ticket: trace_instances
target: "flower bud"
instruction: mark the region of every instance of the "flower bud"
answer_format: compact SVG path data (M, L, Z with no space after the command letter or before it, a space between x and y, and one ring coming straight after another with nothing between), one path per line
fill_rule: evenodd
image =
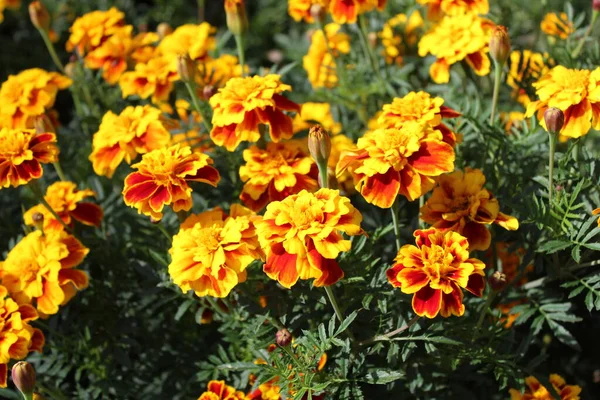
M234 35L241 35L245 33L248 29L248 21L246 11L245 0L225 0L226 21L229 29Z
M374 48L377 46L377 42L378 38L377 34L375 32L371 32L367 35L367 39L370 46Z
M208 85L204 86L202 93L203 98L208 101L211 97L217 93L217 89L213 86L211 85Z
M44 215L43 214L39 212L35 212L32 216L32 221L37 229L39 230L43 230Z
M498 25L493 30L489 45L490 53L492 57L495 61L501 65L505 64L510 55L511 47L510 38L506 27Z
M544 116L544 120L546 125L546 129L549 133L554 134L558 134L563 127L564 123L564 113L559 109L554 107L550 107L545 111Z
M27 362L21 361L15 364L12 368L11 374L13 382L19 391L26 395L32 396L33 392L36 381L35 371L32 365Z
M310 9L310 14L314 21L323 22L325 18L326 14L326 9L320 4L313 4Z
M506 286L507 282L507 278L505 274L499 271L496 271L489 277L488 282L491 288L495 291L499 291L503 290Z
M194 82L196 71L196 66L194 61L187 54L181 55L177 55L177 71L182 81L187 83Z
M64 68L65 75L72 79L75 79L77 74L77 66L75 62L70 62L66 64Z
M323 127L319 125L312 126L309 131L308 144L309 151L311 155L319 167L320 168L323 164L326 167L331 151L331 141L328 133Z
M161 22L157 27L156 31L159 36L161 40L165 37L171 34L173 31L172 27L167 23L165 22Z
M50 27L50 16L47 9L44 4L39 1L34 1L29 4L29 8L28 8L32 24L38 29L43 31L48 32Z
M46 114L43 114L36 117L35 116L34 124L36 132L37 133L47 133L45 132L55 133L55 129L50 119Z
M596 11L600 11L600 0L593 0L592 5L593 10Z
M279 346L284 347L290 344L292 340L292 336L288 329L283 328L276 333L276 342Z

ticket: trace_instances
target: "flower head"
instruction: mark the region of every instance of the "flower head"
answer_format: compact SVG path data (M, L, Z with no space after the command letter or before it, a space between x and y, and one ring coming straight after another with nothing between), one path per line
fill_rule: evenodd
M575 30L573 24L569 19L566 13L562 12L563 13L550 13L546 14L540 26L542 31L548 35L559 38L563 40L567 39Z
M343 238L342 231L350 236L361 234L362 214L352 206L349 199L339 195L339 191L330 189L321 189L313 194L304 190L297 194L288 196L282 201L273 202L268 205L262 221L256 223L260 244L265 250L267 260L263 271L272 279L277 280L283 287L290 288L300 279L315 279L314 286L329 286L340 280L345 275L335 260L340 252L350 250L351 242Z
M132 50L133 43L132 32L133 27L129 25L117 30L99 46L92 50L86 55L84 60L87 67L91 69L102 69L102 75L106 82L112 85L116 84L122 75L127 69L127 64L128 58Z
M405 245L399 250L393 267L387 271L388 281L395 287L400 288L403 293L414 294L412 301L413 310L417 315L435 319L439 312L444 318L451 315L462 316L465 310L463 303L463 288L481 298L485 286L484 271L485 265L482 261L469 257L469 244L466 238L455 232L443 232L433 228L415 231L416 245Z
M143 155L141 161L131 167L138 170L126 176L123 192L125 204L137 209L138 213L147 215L157 220L162 219L162 210L165 205L171 205L174 211L189 211L192 206L192 188L188 185L192 182L203 182L215 187L220 179L219 172L211 165L213 161L209 156L199 153L192 153L190 147L186 146L175 145L170 147L157 149Z
M66 44L66 49L70 52L76 50L82 56L104 43L108 38L125 25L125 14L114 7L106 11L94 11L86 14L76 19L70 29L71 34Z
M383 53L388 64L403 64L403 54L407 51L406 46L411 47L415 45L418 39L417 35L419 30L424 24L422 17L419 11L415 11L408 18L406 14L397 14L385 23L382 30L378 35L384 48Z
M533 376L528 376L525 381L527 387L524 393L522 393L515 389L510 389L511 400L555 400L555 396ZM579 395L582 391L581 387L574 385L567 385L565 380L559 374L551 374L549 379L554 389L554 391L560 395L560 400L578 400L580 399Z
M483 76L489 73L491 64L487 54L489 50L488 46L493 23L486 19L479 17L475 14L468 14L445 17L427 33L423 36L419 43L419 55L423 57L430 53L438 59L430 66L430 77L437 83L448 83L450 76L450 66L464 59L477 75Z
M401 128L382 128L367 133L359 139L355 150L343 154L337 166L337 175L340 176L347 168L353 176L356 190L360 192L368 202L383 208L391 207L399 194L405 196L409 201L413 201L433 188L435 182L433 178L453 170L454 166L455 155L452 146L444 142L442 133L425 123L414 121L409 121L402 124Z
M210 98L210 103L214 110L212 122L213 126L211 137L216 144L224 147L233 152L242 141L256 142L260 137L259 124L269 125L271 138L275 143L283 139L288 139L293 136L292 119L283 112L290 111L300 112L300 106L284 97L280 93L291 90L290 86L282 83L278 75L271 74L263 77L257 76L242 78L231 78L219 92Z
M34 231L22 239L9 253L5 261L0 263L0 269L3 283L18 303L25 304L35 301L38 312L48 315L57 313L60 306L65 305L78 291L88 287L88 275L84 271L73 269L83 261L89 250L74 237L63 231L44 234L39 231Z
M197 63L198 72L196 75L196 83L200 89L209 86L217 88L223 87L231 78L241 77L243 70L237 57L227 54L225 54L215 59L208 59L202 62ZM245 70L247 73L247 66L245 66Z
M489 11L489 5L488 0L417 0L418 3L428 5L428 17L431 19L436 19L443 14L454 16L467 13L476 14L487 14Z
M327 41L322 30L318 30L313 33L311 37L311 44L309 49L307 55L303 57L303 66L308 75L308 78L314 88L318 88L322 87L331 88L337 85L338 79L336 68L336 63L332 56L337 57L341 54L348 54L350 51L350 38L347 34L340 32L341 26L337 24L332 23L325 25L325 31L327 35Z
M245 400L245 395L241 392L230 386L226 385L224 381L219 381L213 380L208 383L207 387L207 391L202 394L197 400Z
M568 69L560 65L552 69L534 84L539 100L531 103L527 107L526 118L537 112L537 117L541 125L546 129L543 115L549 107L556 107L564 113L564 125L560 133L565 138L576 138L586 135L591 128L600 129L600 67L593 71Z
M39 179L43 173L42 164L54 162L58 161L58 155L59 151L56 145L56 136L52 133L46 133L36 134L34 130L30 129L16 129L0 128L0 189L11 186L15 187L26 184L33 179Z
M550 69L548 65L553 63L547 54L535 53L529 50L513 51L510 56L510 70L506 79L507 84L513 88L513 95L522 105L527 106L531 101L529 95L526 90L534 82L547 73Z
M325 9L329 6L330 0L288 0L288 12L291 17L298 22L303 20L308 23L314 23L314 18L311 12L311 7L314 5L319 5Z
M249 210L235 203L231 209L231 214L227 215L219 208L188 217L182 225L179 233L174 236L172 246L169 252L172 258L172 262L169 266L169 273L173 280L184 292L192 290L199 296L226 297L237 284L245 281L246 275L245 269L255 260L264 258L253 224L260 218Z
M320 124L325 129L332 135L335 135L341 132L341 124L335 121L331 112L331 105L328 103L319 103L309 102L302 104L301 112L297 113L293 121L293 129L295 133L307 130L316 124Z
M247 164L241 166L239 171L241 180L245 183L240 198L243 203L253 210L258 211L265 207L268 203L275 201L281 201L290 195L298 193L303 190L314 191L318 189L317 177L318 173L316 164L308 153L306 142L298 140L292 140L278 143L269 142L264 150L255 146L243 151L243 157Z
M51 207L63 221L67 226L72 226L75 220L90 226L100 226L103 216L103 212L101 207L93 203L82 201L86 198L96 196L95 192L89 189L79 190L74 182L60 181L54 183L48 187L44 198ZM43 217L43 229L45 233L64 230L62 223L58 222L43 204L39 204L26 211L24 215L24 221L26 225L32 226L36 226L33 215L39 212Z
M331 0L329 10L334 21L339 24L352 24L357 22L358 15L372 10L376 8L379 10L383 10L388 0Z
M158 50L171 62L175 64L177 55L187 54L193 60L200 61L206 59L209 51L213 50L216 46L216 40L214 34L217 29L206 22L197 25L191 24L183 25L177 28L174 32L163 39L158 46Z
M259 385L257 389L247 394L245 400L281 400L281 386L276 384L277 378Z
M151 97L153 104L160 104L167 101L170 94L174 86L174 82L179 79L174 62L163 56L150 59L147 63L140 63L136 64L134 71L129 71L122 74L119 81L122 92L123 98L134 95L136 95L144 99Z

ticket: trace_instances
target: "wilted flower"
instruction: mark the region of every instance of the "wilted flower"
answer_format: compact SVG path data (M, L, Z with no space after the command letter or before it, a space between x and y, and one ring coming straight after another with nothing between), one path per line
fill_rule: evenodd
M293 120L293 129L295 133L310 129L314 124L320 124L325 129L333 135L340 133L342 128L341 124L335 121L331 112L331 105L328 103L320 103L308 102L303 104L302 105L302 109L299 114L298 112Z
M417 315L433 318L440 314L444 317L448 317L452 315L462 316L465 310L462 288L481 298L485 285L484 273L485 265L482 261L469 257L469 244L466 238L455 232L443 232L433 228L425 230L415 230L416 245L405 245L399 250L393 267L387 271L388 281L395 287L400 288L403 293L413 294L412 305L414 311Z
M249 210L235 203L231 208L231 214L227 215L219 208L188 217L182 224L179 233L173 237L173 243L169 252L172 258L172 262L169 266L169 273L175 283L185 292L192 290L199 296L226 297L237 284L246 280L246 274L245 269L255 260L263 259L264 255L260 247L254 226L255 222L260 218Z
M566 13L563 12L559 13L550 13L546 14L540 26L542 31L548 35L552 36L557 37L563 40L567 39L575 30L573 24L569 19Z
M271 74L263 77L257 76L242 78L233 78L210 99L210 103L214 110L212 122L213 126L211 137L216 144L224 147L230 151L234 151L242 141L257 142L260 137L259 124L268 125L271 139L275 142L293 137L292 119L283 113L286 111L300 112L300 106L279 94L292 88L281 82L279 75Z
M208 383L207 387L207 391L202 394L197 400L245 400L246 398L243 392L237 391L233 387L226 385L224 381L219 381L213 380Z
M48 315L57 313L60 306L64 305L76 294L77 290L85 289L88 285L88 276L86 272L74 268L81 263L89 251L74 237L63 231L45 234L39 231L34 231L26 236L9 252L5 261L0 263L0 270L2 274L2 282L19 304L31 303L35 300L38 312Z
M103 212L101 207L93 203L87 202L82 200L88 197L93 197L97 194L90 189L78 190L76 184L72 182L62 181L54 183L48 187L44 198L46 201L67 226L72 226L75 220L90 226L100 226L103 216ZM35 215L40 214L43 219L43 229L45 233L53 231L61 231L65 228L54 217L43 204L39 204L26 211L23 217L26 225L32 226L36 226Z
M299 140L292 140L278 143L269 142L264 150L254 145L242 153L246 164L241 166L239 171L241 180L245 183L240 198L243 203L253 210L258 211L273 201L281 201L290 195L298 193L303 190L314 191L318 189L317 177L318 173L317 166L308 153L306 143Z
M418 30L425 24L419 11L415 11L408 17L404 14L398 14L386 22L383 27L382 31L377 34L381 41L384 48L383 53L388 64L402 64L405 51L407 46L414 46L419 38L417 36Z
M15 187L26 184L30 181L41 177L43 173L42 164L57 162L59 150L56 145L56 136L52 133L46 133L36 134L33 129L16 129L0 128L0 190L10 186Z
M507 276L503 273L499 271L496 271L489 277L488 282L489 286L490 284L491 289L495 291L499 291L503 290L506 286L508 282L507 281Z
M147 64L141 63L136 64L134 71L124 72L119 81L122 92L123 98L133 95L137 95L143 99L151 98L153 104L160 104L167 101L175 83L179 78L176 70L176 66L172 61L165 57L158 57L150 59Z
M204 22L198 25L190 24L183 25L179 27L172 33L164 38L158 46L158 49L166 59L175 65L177 55L187 54L192 60L199 61L206 59L209 51L213 50L216 46L216 40L214 34L217 29L206 22Z
M333 285L345 275L335 260L340 252L350 250L351 242L343 238L342 232L350 236L362 234L360 224L363 216L352 205L349 199L340 196L338 190L322 189L313 194L304 190L297 194L289 196L282 201L273 202L268 205L262 221L256 222L257 232L261 246L265 249L267 260L263 270L272 279L277 280L283 287L290 288L300 279L315 279L313 284L318 287Z
M461 15L466 13L479 14L487 14L489 11L489 5L488 0L417 0L418 3L428 6L428 17L431 19L436 19L442 15L440 14L455 15Z
M314 18L311 12L312 5L317 5L323 7L324 10L329 6L330 0L288 0L288 12L291 17L298 22L304 20L305 22L312 23L314 22Z
M454 231L466 237L468 241L470 251L477 250L486 250L491 244L491 235L486 225L494 223L508 230L516 230L519 226L518 220L511 216L501 213L498 201L488 190L483 188L485 183L485 177L481 170L468 168L463 171L457 171L438 177L439 186L435 188L431 196L421 209L421 219L442 232Z
M552 393L545 387L533 376L529 376L525 380L527 387L524 394L515 389L510 389L511 400L555 400L554 394ZM578 400L580 399L579 395L582 391L581 387L574 385L567 385L565 380L559 374L551 374L549 379L554 389L560 396L560 400Z
M379 10L383 10L388 0L331 0L329 10L334 21L339 24L346 24L344 23L352 24L357 22L358 15L372 10L376 8Z
M510 70L506 79L506 83L513 88L513 95L522 105L527 106L531 101L528 94L524 89L531 86L532 81L536 81L550 70L547 64L553 64L553 60L549 60L548 54L535 53L529 50L513 51L510 56Z
M86 14L76 19L69 30L71 34L66 44L66 48L69 52L76 50L82 56L101 45L111 36L125 25L125 14L114 7L106 11L94 11Z
M110 111L104 115L98 131L94 134L92 145L93 150L89 158L96 174L110 178L124 159L129 165L139 155L168 145L171 138L167 126L173 122L165 118L159 109L146 105L147 106L126 107L118 116Z
M311 44L307 54L303 58L303 66L308 75L308 78L314 88L326 87L331 88L337 85L338 79L336 68L336 63L332 56L337 57L341 54L348 54L350 51L350 38L347 34L340 32L341 26L337 24L331 23L325 26L325 31L327 35L327 41L322 30L318 30L313 33L311 37Z

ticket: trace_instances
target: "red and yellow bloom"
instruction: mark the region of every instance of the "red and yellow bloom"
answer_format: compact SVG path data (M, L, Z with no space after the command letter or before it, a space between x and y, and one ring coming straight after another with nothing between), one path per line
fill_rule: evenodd
M425 230L415 230L416 245L405 245L399 250L393 267L387 271L388 281L404 293L413 294L412 305L414 311L417 315L429 318L434 318L440 313L444 318L453 315L462 316L465 310L462 288L479 297L482 296L485 285L484 273L485 265L482 261L469 257L469 244L466 238L455 232L448 232L444 233L434 228Z
M525 381L527 387L524 393L522 393L515 389L510 389L511 400L555 400L554 395L545 387L533 376L528 376ZM549 379L554 389L560 396L560 400L580 400L580 395L582 390L580 386L576 385L567 385L565 380L559 374L551 374Z
M480 14L487 14L489 11L489 5L488 0L417 0L418 4L428 5L428 17L431 19L437 19L443 14L455 16L467 13Z
M213 380L208 383L207 387L207 391L202 394L197 400L244 400L245 396L243 392L238 391L234 388L230 386L226 385L224 381L219 381Z
M214 36L217 29L206 22L197 25L191 24L183 25L177 28L174 32L163 39L158 46L159 52L167 58L171 62L175 64L178 55L188 55L193 60L199 61L204 60L208 57L208 53L216 47L216 40Z
M356 23L358 16L359 15L377 8L379 10L383 10L388 0L331 0L329 10L335 23L343 24L347 23L349 24Z
M311 12L311 7L314 5L320 5L325 11L329 5L330 0L288 0L288 13L294 20L299 22L303 20L308 23L314 23L314 18Z
M167 101L171 92L174 87L174 82L179 79L174 62L163 56L150 59L147 63L137 63L134 70L123 73L119 80L119 84L122 91L123 98L134 95L136 95L144 99L151 97L151 101L155 104L159 105Z

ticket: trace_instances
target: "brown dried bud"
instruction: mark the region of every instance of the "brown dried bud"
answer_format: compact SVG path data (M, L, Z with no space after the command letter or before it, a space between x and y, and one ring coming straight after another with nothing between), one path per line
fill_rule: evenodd
M34 125L35 127L36 133L47 133L45 132L55 133L55 129L53 124L49 117L45 114L44 114L37 116L34 121Z
M48 11L44 4L39 1L34 1L29 4L29 9L30 18L32 23L36 28L45 32L48 32L50 28L50 16Z
M320 4L313 4L310 9L310 14L314 21L323 22L325 18L327 10Z
M226 21L229 29L234 35L243 35L247 31L249 26L246 11L245 0L225 0Z
M208 101L211 97L217 93L217 89L213 86L211 85L208 85L204 86L202 94L203 98Z
M279 346L284 347L290 344L292 340L292 336L290 332L286 329L284 328L276 332L276 342Z
M32 216L32 221L35 226L38 230L43 230L44 216L43 214L39 212L35 212Z
M195 77L197 68L195 62L187 54L181 55L177 55L177 71L182 81L188 83L194 82Z
M510 38L506 27L498 25L493 30L489 45L490 53L492 57L495 61L501 65L504 65L509 57L510 56L511 46Z
M161 22L157 27L156 31L159 36L161 40L165 37L171 34L173 31L172 27L167 23L165 22Z
M592 5L593 10L596 11L600 11L600 0L593 0Z
M326 168L331 151L331 141L328 133L321 125L315 125L309 129L308 144L309 152L319 167Z
M545 111L544 115L544 119L546 126L546 130L551 134L558 134L562 129L564 125L564 113L559 109L554 107L550 107Z
M496 271L489 277L488 282L491 288L495 291L499 291L503 290L506 286L507 282L507 278L505 274L499 271Z
M33 392L36 381L36 376L35 371L32 365L27 362L19 361L12 368L11 374L13 382L19 391L26 395L32 396Z

